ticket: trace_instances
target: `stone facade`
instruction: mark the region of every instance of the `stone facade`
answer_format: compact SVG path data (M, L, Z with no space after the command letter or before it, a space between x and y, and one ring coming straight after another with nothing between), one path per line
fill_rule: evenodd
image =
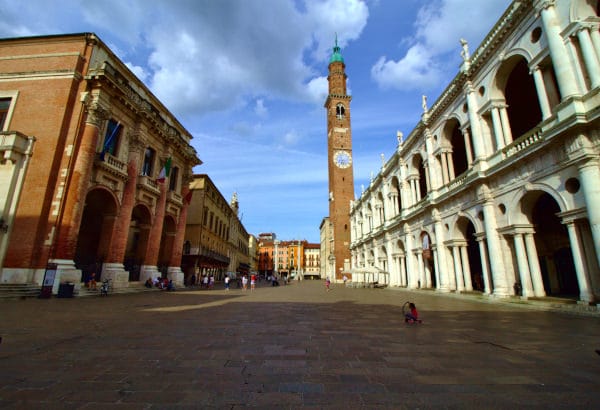
M313 279L316 278L320 278L320 244L307 243L304 247L304 258L305 264L304 277Z
M429 107L424 96L422 119L405 139L399 134L397 150L352 206L351 215L353 269L375 267L388 272L391 286L431 288L443 292L477 292L498 297L517 295L525 298L554 296L572 298L584 303L596 302L600 295L600 131L600 39L597 3L577 0L551 1L514 1L473 54L462 40L462 65L459 72L439 98Z
M332 238L331 225L327 216L322 221L320 227L320 278L323 279L329 277L332 281L334 276L334 258L331 251Z
M87 33L0 40L0 99L9 101L9 110L3 124L7 132L37 140L24 174L18 178L8 204L10 225L2 240L4 259L1 266L0 281L11 283L42 283L46 270L56 271L55 290L60 282L74 282L77 287L88 274L95 272L98 277L112 279L115 287L125 287L131 282L162 274L182 283L180 263L187 204L183 200L192 167L201 163L190 143L192 137L169 111L96 35ZM168 178L162 182L156 182L160 171L169 162L171 166Z
M188 283L192 274L199 275L213 274L217 280L221 280L227 272L248 273L250 269L249 250L249 236L238 217L238 203L236 194L229 204L207 174L203 174L194 175L190 187L192 194L187 219L182 266Z

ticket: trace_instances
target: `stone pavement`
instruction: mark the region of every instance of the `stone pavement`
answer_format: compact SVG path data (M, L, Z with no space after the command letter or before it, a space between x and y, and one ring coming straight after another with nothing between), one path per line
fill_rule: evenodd
M255 292L236 290L157 292L89 298L0 301L0 409L133 409L256 408L435 408L478 409L551 408L588 409L600 407L600 357L594 350L600 348L600 319L538 310L502 303L483 303L463 298L438 296L432 292L383 289L349 289L338 285L326 293L322 281L307 281L279 287L259 287ZM400 308L408 299L415 302L425 323L419 325L406 325Z

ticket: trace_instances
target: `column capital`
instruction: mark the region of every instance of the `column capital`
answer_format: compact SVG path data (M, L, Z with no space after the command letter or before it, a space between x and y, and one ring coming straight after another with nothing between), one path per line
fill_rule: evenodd
M473 92L475 91L473 85L472 81L468 80L464 83L463 87L464 91L468 94Z
M146 144L146 142L139 131L140 130L132 130L127 133L127 138L129 145L129 151L138 153L143 151Z
M556 1L554 0L538 0L536 3L534 0L534 7L538 13L540 13L545 10L551 7L555 7Z
M102 121L106 120L110 118L110 111L102 106L97 100L95 100L85 104L87 115L85 122L98 128L101 126Z

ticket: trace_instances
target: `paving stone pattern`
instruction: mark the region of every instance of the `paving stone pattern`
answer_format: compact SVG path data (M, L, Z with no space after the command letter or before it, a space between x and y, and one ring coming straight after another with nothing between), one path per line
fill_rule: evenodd
M327 293L322 281L307 281L279 287L259 286L256 291L192 290L67 299L0 301L0 407L4 409L114 409L289 408L492 409L541 408L590 409L600 407L600 357L594 350L600 348L600 319L536 310L499 303L485 303L431 293L388 289L351 289L337 286ZM415 302L425 323L405 325L400 308L408 299Z

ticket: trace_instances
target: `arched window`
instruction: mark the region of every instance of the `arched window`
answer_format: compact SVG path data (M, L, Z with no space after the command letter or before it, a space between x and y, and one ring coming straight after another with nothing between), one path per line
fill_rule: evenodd
M342 119L345 117L345 107L341 103L336 105L336 117L341 120Z

